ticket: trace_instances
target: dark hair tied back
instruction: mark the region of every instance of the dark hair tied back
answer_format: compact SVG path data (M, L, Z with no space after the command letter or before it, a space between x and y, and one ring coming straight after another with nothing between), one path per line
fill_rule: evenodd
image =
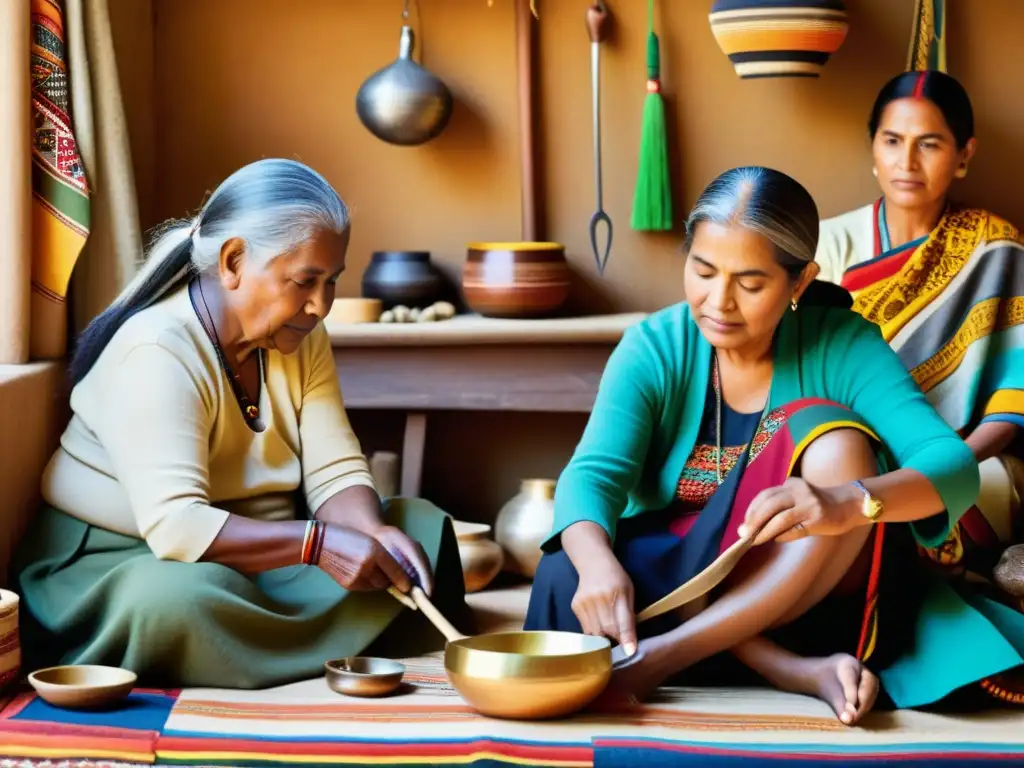
M934 103L943 116L960 150L974 137L974 118L972 106L967 92L954 77L939 71L913 71L903 73L893 78L884 85L876 98L869 120L869 137L873 140L878 131L884 111L894 101L906 98L924 98Z

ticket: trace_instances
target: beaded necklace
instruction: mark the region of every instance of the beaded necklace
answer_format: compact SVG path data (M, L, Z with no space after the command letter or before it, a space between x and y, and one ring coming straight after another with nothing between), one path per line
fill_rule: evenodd
M189 297L198 319L214 347L221 366L226 374L246 424L255 432L263 432L267 428L261 417L259 406L248 397L239 374L234 371L225 358L212 316L204 296L201 282L197 277L189 285ZM262 389L265 365L263 348L258 348L257 359L259 370L257 400ZM210 322L208 324L196 305L194 288L198 288L199 296Z
M717 483L720 487L724 480L722 473L722 404L721 385L717 350L713 354L713 382L716 398L716 465ZM747 447L747 455L748 461L753 448L755 438L770 410L771 388L770 389L763 409Z

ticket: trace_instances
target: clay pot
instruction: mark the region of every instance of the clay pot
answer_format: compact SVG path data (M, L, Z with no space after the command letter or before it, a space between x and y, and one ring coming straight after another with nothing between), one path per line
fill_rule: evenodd
M22 654L20 643L19 618L20 598L18 594L7 590L0 589L0 689L5 689L18 679L21 669Z
M555 481L547 479L527 479L521 481L519 493L507 502L500 510L495 523L495 540L505 551L505 569L509 571L532 579L542 554L540 544L550 536L554 518L554 501Z
M713 34L720 48L729 58L737 74L744 79L775 77L804 77L817 78L830 56L840 48L846 38L848 27L846 8L842 0L807 0L801 2L762 0L717 0L713 5L709 18Z
M453 526L455 531L464 577L466 592L471 593L484 589L501 571L504 559L503 549L489 537L492 526L484 524L454 521Z
M569 271L562 244L541 242L510 242L506 243L473 243L469 245L462 278L462 288L467 305L474 311L489 317L518 318L537 318L551 315L566 301L569 291Z
M425 308L443 297L446 285L443 275L430 261L430 253L425 251L379 251L373 253L370 263L362 275L362 293L364 297L380 299L385 310L398 305L403 305L413 308Z

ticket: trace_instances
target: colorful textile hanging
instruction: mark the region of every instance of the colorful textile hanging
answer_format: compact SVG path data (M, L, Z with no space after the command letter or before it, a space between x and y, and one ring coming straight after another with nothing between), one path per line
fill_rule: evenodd
M844 42L848 31L847 14L843 0L716 0L709 17L712 31L721 49L729 58L739 76L744 79L776 77L818 77L823 67Z
M947 72L946 47L946 27L945 0L916 0L913 26L908 56L907 71L923 71L930 70Z
M32 217L32 290L48 301L59 304L64 302L71 274L88 234L90 221L89 188L71 125L69 104L70 98L66 51L63 7L59 0L31 0L31 79L33 212Z

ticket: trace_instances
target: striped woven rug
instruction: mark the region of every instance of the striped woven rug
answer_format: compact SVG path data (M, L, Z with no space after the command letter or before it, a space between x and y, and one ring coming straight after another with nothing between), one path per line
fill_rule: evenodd
M332 692L322 678L264 691L189 689L181 691L137 690L124 705L106 712L72 712L54 709L28 692L0 701L0 768L94 768L135 765L244 766L311 768L315 766L578 766L659 768L670 766L736 767L797 765L807 768L818 766L943 766L1024 765L1024 713L1002 710L964 718L911 712L874 714L858 729L842 726L827 707L814 699L763 689L664 689L649 704L613 714L584 714L559 722L530 723L493 720L475 714L447 683L439 655L406 660L407 674L401 692L386 699L355 699ZM510 628L522 609L514 595L506 603L489 596L489 629Z
M0 768L23 765L85 768L126 763L204 766L487 766L510 765L585 766L815 766L874 765L925 766L1024 765L1024 715L1000 710L966 718L907 712L873 715L862 728L845 728L816 700L764 690L718 689L666 689L650 704L616 714L582 715L560 722L526 723L492 720L476 715L446 683L439 657L408 660L407 685L396 697L364 701L335 694L320 679L260 692L198 689L135 692L124 707L101 713L75 713L53 709L29 693L13 698L0 713Z

